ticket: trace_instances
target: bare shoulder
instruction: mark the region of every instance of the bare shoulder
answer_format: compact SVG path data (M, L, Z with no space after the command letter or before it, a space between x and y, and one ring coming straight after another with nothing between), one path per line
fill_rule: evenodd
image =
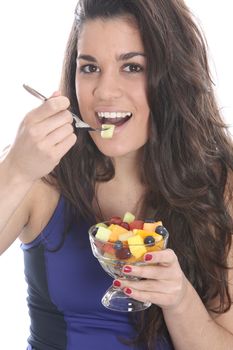
M233 334L233 305L231 305L230 309L226 312L221 314L217 314L210 312L210 314L217 324L218 324L232 334ZM228 280L229 294L231 298L232 302L233 300L233 246L232 244L228 257L228 264L229 268L228 275ZM217 297L211 304L212 308L218 305L219 300Z
M20 203L9 219L5 227L1 232L0 247L0 254L2 254L5 250L9 248L12 243L18 238L23 242L27 243L33 240L39 234L41 230L46 224L49 220L54 211L59 199L60 195L56 189L50 185L45 183L41 180L38 180L30 189Z
M27 199L29 210L29 217L27 223L20 234L19 239L24 243L28 243L37 237L49 221L58 203L60 196L60 194L56 188L42 180L38 180L33 187L29 194Z

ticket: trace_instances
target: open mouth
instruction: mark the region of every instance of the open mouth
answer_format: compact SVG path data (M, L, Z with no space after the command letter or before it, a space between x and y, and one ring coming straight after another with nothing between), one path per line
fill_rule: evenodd
M132 113L130 112L98 112L97 115L97 117L101 125L104 124L111 124L116 126L120 126L127 122L132 116Z

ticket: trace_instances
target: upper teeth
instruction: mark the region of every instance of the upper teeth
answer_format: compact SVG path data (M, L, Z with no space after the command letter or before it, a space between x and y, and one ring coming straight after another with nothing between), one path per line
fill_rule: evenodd
M111 118L124 118L128 116L130 116L133 114L130 112L98 112L98 117Z

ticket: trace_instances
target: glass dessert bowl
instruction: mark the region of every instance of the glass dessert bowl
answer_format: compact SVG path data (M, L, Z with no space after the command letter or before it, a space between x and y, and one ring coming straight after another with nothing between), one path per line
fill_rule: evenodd
M125 265L145 265L152 264L144 260L144 255L149 252L158 251L166 248L169 234L165 227L163 226L161 221L156 221L149 219L144 221L140 220L136 220L132 213L126 213L123 220L118 217L112 218L108 221L93 225L89 230L89 237L93 254L98 260L103 269L114 279L120 278L132 280L138 280L138 278L124 274L123 269ZM116 311L127 312L141 311L149 307L152 303L138 301L128 296L120 289L112 285L108 289L105 293L101 301L106 308Z

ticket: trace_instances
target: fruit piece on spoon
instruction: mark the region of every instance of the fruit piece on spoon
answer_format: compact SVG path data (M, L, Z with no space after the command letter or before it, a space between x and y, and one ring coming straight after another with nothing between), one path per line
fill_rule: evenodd
M102 124L102 126L101 137L107 139L111 139L113 135L115 127L115 125L111 124Z

